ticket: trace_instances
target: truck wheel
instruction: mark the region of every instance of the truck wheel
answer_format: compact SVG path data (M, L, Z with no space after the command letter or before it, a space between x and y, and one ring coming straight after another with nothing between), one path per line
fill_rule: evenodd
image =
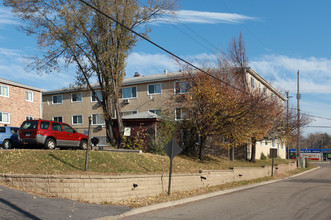
M4 149L8 149L12 148L12 144L11 144L10 140L7 140L7 139L3 141L2 145Z
M86 140L81 140L80 143L80 149L85 150L87 149L88 145Z
M54 150L56 147L56 143L54 139L52 138L47 138L44 145L46 149Z

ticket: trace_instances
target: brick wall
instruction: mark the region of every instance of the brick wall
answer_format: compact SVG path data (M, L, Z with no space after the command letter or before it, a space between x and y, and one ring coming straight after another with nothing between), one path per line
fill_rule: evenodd
M41 95L40 91L37 91L26 88L11 85L3 83L0 83L1 85L5 85L9 87L9 97L0 96L0 111L10 113L10 121L9 126L17 126L19 127L26 118L26 116L31 116L37 119L41 117ZM33 92L33 102L25 101L25 91L29 91ZM6 124L0 122L0 126Z
M40 193L47 196L51 196L95 203L109 202L148 196L152 196L167 192L168 188L168 174L150 175L126 175L120 176L98 175L36 175L0 174L0 180L8 183L16 187L33 192ZM271 166L257 168L235 168L231 170L223 170L219 171L211 170L204 170L199 173L187 174L173 174L172 179L171 192L178 191L191 190L197 188L222 184L235 181L254 179L271 175ZM296 169L295 163L280 165L274 168L274 174L280 174ZM135 188L134 184L138 185Z

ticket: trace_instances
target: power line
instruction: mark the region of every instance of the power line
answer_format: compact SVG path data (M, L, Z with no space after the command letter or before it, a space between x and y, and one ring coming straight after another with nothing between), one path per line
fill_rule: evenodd
M212 48L217 50L218 48L205 38L197 32L195 31L187 25L178 19L177 18L177 17L170 13L166 11L166 13L169 17L170 18L174 21L178 23L179 23L185 27L194 34L211 46ZM203 45L195 39L193 38L188 34L187 34L183 31L178 28L169 21L168 23L180 31L203 47L210 51L214 53L216 51L211 50Z
M78 0L81 2L92 9L118 24L143 39L162 50L176 58L181 61L192 67L213 78L230 87L244 93L248 93L228 83L209 73L196 66L193 64L178 56L166 49L152 41L135 31L105 13L86 2L82 0Z
M258 39L258 36L246 25L242 23L239 25L241 25L249 31L253 36L263 47L266 51L270 51L272 50L268 48L262 40L261 41L259 37ZM221 2L226 9L231 13L234 14L233 10L230 9L229 6L227 6L223 0L221 0Z

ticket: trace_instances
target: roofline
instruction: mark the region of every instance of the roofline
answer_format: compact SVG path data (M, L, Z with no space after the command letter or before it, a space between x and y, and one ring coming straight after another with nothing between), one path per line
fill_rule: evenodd
M247 72L248 72L257 79L265 86L270 90L276 94L284 101L285 101L288 99L282 94L273 86L261 76L252 68L251 67L247 67L245 68Z
M31 86L16 82L1 78L0 79L0 83L2 83L14 86L23 88L27 89L41 92L45 91L45 90L35 87Z
M186 73L181 71L175 71L177 72L162 73L150 75L134 77L124 79L122 85L123 87L127 86L131 86L141 84L169 81L176 79L180 80L184 75ZM257 79L265 86L270 90L272 91L283 100L285 101L288 99L283 95L273 86L261 76L252 68L251 67L247 67L244 69ZM46 91L43 92L44 95L60 94L66 92L84 91L88 91L88 89L86 85L79 87L73 87L54 90ZM100 88L100 86L97 83L93 84L94 89L95 88Z

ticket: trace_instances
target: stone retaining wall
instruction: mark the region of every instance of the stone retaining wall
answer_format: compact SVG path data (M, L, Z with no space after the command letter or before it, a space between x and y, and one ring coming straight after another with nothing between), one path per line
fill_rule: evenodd
M152 196L167 192L168 188L168 174L148 175L123 175L119 176L103 175L41 175L19 174L0 174L0 180L27 191L39 193L48 196L64 198L95 203L110 202L139 197ZM202 187L218 185L235 181L254 179L271 175L271 166L257 168L234 168L230 170L222 170L218 171L212 170L203 170L198 173L188 174L173 174L172 179L171 192L178 191L190 190ZM284 173L297 168L294 162L289 164L282 164L274 167L274 175Z

